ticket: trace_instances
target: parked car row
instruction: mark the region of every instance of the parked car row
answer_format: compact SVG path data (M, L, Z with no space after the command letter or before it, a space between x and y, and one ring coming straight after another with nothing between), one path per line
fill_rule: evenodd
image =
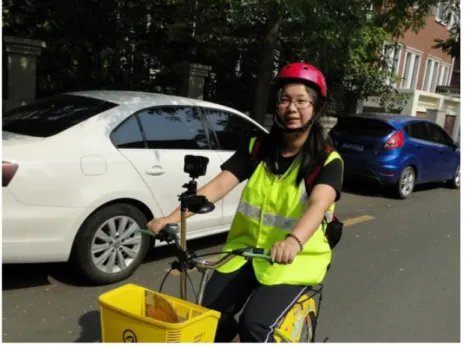
M446 132L434 122L421 118L389 114L359 114L340 118L336 126L329 132L334 144L344 160L346 178L362 178L376 181L381 184L391 187L398 197L404 199L410 195L417 184L432 182L448 181L453 188L460 188L460 151L458 146Z
M207 173L198 180L200 187L219 173L221 164L227 160L245 139L265 133L266 129L242 113L224 106L199 100L149 93L113 91L87 91L59 95L10 110L3 115L3 156L2 167L3 217L3 263L72 262L89 279L98 284L117 282L131 275L143 260L152 240L136 231L155 216L168 215L179 203L177 195L189 177L183 170L185 155L201 155L209 158ZM346 177L364 177L391 186L400 198L407 198L417 183L448 180L455 189L460 187L460 153L458 147L447 133L434 123L422 119L395 115L367 115L342 117L329 134L343 159ZM190 217L188 240L229 230L244 182L217 205L213 212Z

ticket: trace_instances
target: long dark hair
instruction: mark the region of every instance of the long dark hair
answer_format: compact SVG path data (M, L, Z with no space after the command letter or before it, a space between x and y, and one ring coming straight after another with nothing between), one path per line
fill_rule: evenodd
M323 127L318 120L320 114L316 114L312 117L314 121L312 125L309 133L299 153L299 168L298 175L296 179L296 186L299 186L304 178L305 178L319 166L323 164L328 155L326 149L327 145L332 145L330 137L326 136L325 131ZM263 139L263 143L260 147L258 154L258 161L264 161L267 172L271 174L278 175L277 161L280 155L283 139L283 133L275 123L271 129L268 135ZM314 105L320 105L317 94L313 90L309 88L311 98L314 100Z

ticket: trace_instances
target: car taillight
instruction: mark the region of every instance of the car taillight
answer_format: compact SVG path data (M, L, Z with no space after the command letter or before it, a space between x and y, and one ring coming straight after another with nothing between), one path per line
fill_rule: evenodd
M2 161L2 187L7 187L9 183L10 183L16 172L18 168L18 164Z
M392 149L402 147L404 143L404 141L403 132L400 130L396 132L385 142L384 147L384 148L388 149Z

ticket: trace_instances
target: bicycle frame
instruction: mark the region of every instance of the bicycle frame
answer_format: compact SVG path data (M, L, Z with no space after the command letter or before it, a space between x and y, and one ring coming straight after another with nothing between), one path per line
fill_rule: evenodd
M242 256L247 259L260 258L271 261L268 254L264 254L264 250L253 248L248 248L227 252L212 253L209 255L220 254L226 254L220 260L213 262L201 257L197 256L187 248L187 228L186 223L188 211L195 213L206 213L211 211L215 208L213 204L207 200L204 196L197 195L197 184L195 180L196 176L191 174L191 181L183 186L187 190L179 196L181 213L180 234L178 239L178 224L169 224L162 230L158 236L147 230L139 230L142 232L154 236L167 243L174 242L179 252L177 256L178 261L172 262L172 269L177 269L180 273L180 298L187 301L187 271L195 267L201 274L201 279L198 292L196 296L196 304L202 305L205 290L209 272L221 266L229 261L236 256ZM282 320L278 324L274 331L277 342L299 342L301 335L303 325L306 319L314 314L315 322L312 322L312 342L314 342L314 335L321 303L323 285L320 284L318 289L310 288L309 292L314 292L311 296L305 294L300 297L298 301ZM318 307L316 308L314 296L319 294L319 300Z
M210 255L224 255L219 259L215 261L206 260L205 255L198 256L186 247L182 250L181 237L177 236L177 225L170 225L156 237L168 243L173 242L180 253L177 256L178 261L172 262L172 269L177 269L180 273L180 278L183 273L185 277L185 282L180 282L180 286L186 285L187 269L196 268L201 274L201 278L196 297L196 304L202 306L206 284L210 272L226 263L236 256L241 256L248 259L260 258L270 262L270 256L263 249L251 248L238 249L230 252L218 252L208 254ZM307 316L314 312L315 322L312 322L313 326L313 337L322 299L322 291L323 285L319 285L317 289L311 287L308 293L301 296L298 301L282 320L279 322L274 330L275 337L278 342L289 342L287 343L299 342L301 335L302 327ZM140 230L140 232L155 236L149 230ZM317 308L314 298L317 294L319 296ZM180 287L180 292L187 293L185 288ZM312 291L312 296L307 294ZM162 291L163 282L161 288ZM186 300L186 298L181 299Z

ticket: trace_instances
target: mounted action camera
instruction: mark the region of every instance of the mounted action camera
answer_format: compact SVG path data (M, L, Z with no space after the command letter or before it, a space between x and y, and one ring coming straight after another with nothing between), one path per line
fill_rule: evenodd
M186 155L184 159L184 172L189 174L191 178L195 179L206 174L207 166L210 160L206 157L200 156Z
M190 174L191 181L182 186L187 190L181 194L179 198L181 202L181 211L190 211L194 213L207 213L215 209L214 204L207 200L205 196L201 195L197 195L197 184L196 180L198 177L206 175L207 167L209 160L207 157L200 156L186 155L184 159L184 172Z

